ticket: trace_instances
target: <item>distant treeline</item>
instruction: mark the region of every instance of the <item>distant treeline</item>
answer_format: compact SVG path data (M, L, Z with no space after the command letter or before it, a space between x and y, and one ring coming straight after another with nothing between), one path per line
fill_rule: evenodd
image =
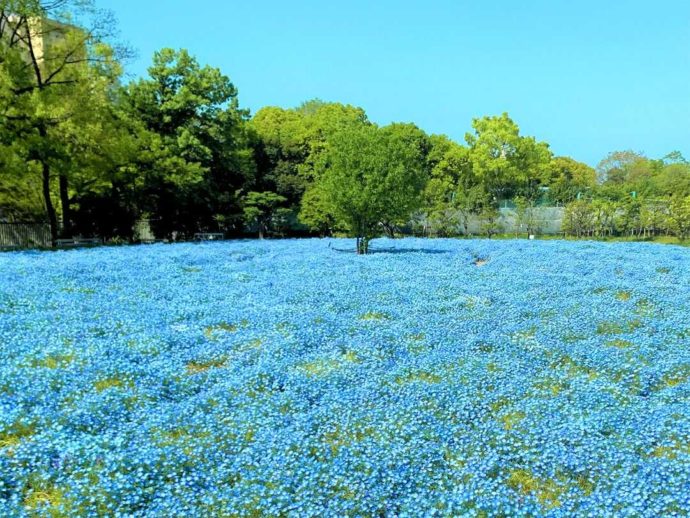
M252 116L239 105L237 88L219 69L201 65L185 50L164 49L155 53L146 77L123 84L120 66L128 51L112 44L110 21L87 2L62 0L45 3L0 1L0 221L45 221L51 225L52 237L80 235L132 239L135 220L150 220L158 237L207 231L238 235L323 235L342 232L361 238L363 252L369 238L407 226L415 215L423 215L438 236L461 233L469 215L483 219L487 234L494 232L500 201L512 199L526 219L533 206L545 203L567 205L566 230L576 235L650 234L669 233L686 238L690 227L690 165L677 151L656 160L632 151L612 152L594 169L571 158L553 156L548 144L520 134L517 124L506 114L475 119L462 144L441 135L428 135L412 123L398 123L380 127L370 121L362 108L313 100L292 109L265 107ZM35 48L42 30L52 38L39 54ZM36 24L35 19L66 22Z

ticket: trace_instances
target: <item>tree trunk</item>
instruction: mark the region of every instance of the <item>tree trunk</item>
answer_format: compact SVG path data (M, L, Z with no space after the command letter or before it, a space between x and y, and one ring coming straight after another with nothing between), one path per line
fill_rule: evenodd
M367 237L357 237L356 240L356 246L357 254L360 255L364 255L368 254L369 240Z
M51 243L54 247L58 236L58 225L56 213L51 197L50 188L50 169L48 164L45 160L41 160L42 170L42 188L45 205L50 227L51 237Z
M52 201L50 189L50 166L42 152L31 152L32 158L41 163L42 175L42 191L51 234L51 244L54 248L58 235L58 223L55 208ZM38 132L43 141L47 140L47 130L43 121L39 121L38 126Z
M68 188L68 180L66 176L61 174L59 177L59 188L62 213L62 232L64 236L70 238L71 237L71 217L70 202Z

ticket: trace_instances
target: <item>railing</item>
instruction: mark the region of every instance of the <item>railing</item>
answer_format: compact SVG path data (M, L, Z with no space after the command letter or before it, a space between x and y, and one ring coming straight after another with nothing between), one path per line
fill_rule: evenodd
M0 249L18 249L25 248L42 247L46 248L51 247L51 235L49 225L44 223L32 223L0 223Z
M76 247L91 246L95 246L103 244L103 240L100 238L71 238L67 239L60 239L56 240L56 246L60 248L63 247Z

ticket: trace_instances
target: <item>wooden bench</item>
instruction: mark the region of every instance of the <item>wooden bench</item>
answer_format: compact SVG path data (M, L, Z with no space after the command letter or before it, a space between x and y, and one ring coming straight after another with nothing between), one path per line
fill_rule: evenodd
M226 236L222 233L195 233L194 238L195 241L206 241L223 240Z
M165 243L169 243L169 240L167 239L145 238L147 239L140 239L138 242L141 244L150 244Z
M69 239L58 239L55 243L56 247L69 247L92 246L99 245L103 244L103 240L100 238L73 238Z

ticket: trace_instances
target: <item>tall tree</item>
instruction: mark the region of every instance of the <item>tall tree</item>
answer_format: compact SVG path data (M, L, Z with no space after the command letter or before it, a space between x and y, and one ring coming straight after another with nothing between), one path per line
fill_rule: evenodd
M468 133L465 138L469 148L469 155L474 174L485 189L495 200L516 195L522 195L530 199L539 196L539 188L548 173L551 156L548 144L536 141L535 137L521 137L517 124L505 113L500 116L475 119L472 124L475 133Z
M260 239L263 239L269 229L273 215L276 213L280 204L286 201L284 197L269 191L270 192L249 192L244 200L244 214L247 221L250 225L256 226Z
M629 150L612 152L599 162L596 169L598 177L600 183L619 184L630 183L644 176L648 176L652 174L653 163L641 153Z
M414 133L410 127L393 126L385 128L364 125L344 129L333 136L327 154L328 167L316 179L311 188L319 190L321 200L325 200L336 223L357 239L357 252L361 254L368 252L369 241L379 233L381 223L405 220L419 204L421 191L427 179L425 160L416 137L411 138Z
M286 109L275 107L266 107L259 110L251 121L251 127L257 136L256 152L258 169L256 189L275 192L287 199L287 204L295 215L298 212L302 198L306 195L312 202L316 201L315 194L318 190L312 189L309 195L304 194L327 165L327 153L331 140L336 133L346 128L369 124L366 114L361 108L335 103L324 102L317 99L306 102L294 109ZM312 212L310 217L305 211L301 220L311 227L310 221L322 232L328 232L327 217L312 221L321 211ZM314 208L318 206L310 202L309 206Z
M433 230L440 235L452 234L457 224L461 225L466 234L469 214L475 209L476 189L472 190L476 182L474 178L467 148L458 144L443 136L431 136L430 140L432 147L427 159L430 170L430 176L423 193L423 202L426 215Z
M119 72L115 57L125 52L116 52L103 42L112 34L114 25L110 17L95 9L89 0L55 0L48 2L33 0L3 0L0 5L0 76L4 76L0 81L4 94L0 95L0 111L4 116L5 134L9 133L23 148L14 150L23 153L28 165L26 172L30 175L36 168L53 241L58 237L58 219L53 194L52 180L57 176L59 197L65 234L70 234L70 208L69 179L76 169L70 147L74 142L83 138L84 121L99 118L98 112L106 90L111 87Z
M586 164L577 161L569 157L554 157L551 161L548 176L545 182L549 189L549 196L554 201L562 203L568 203L577 197L579 193L582 193L592 189L596 186L597 175L595 170Z
M144 130L139 133L143 152L136 165L140 175L140 206L159 222L159 231L168 235L177 230L190 233L204 226L216 225L216 221L242 217L241 192L254 179L255 167L245 123L249 112L238 107L237 90L228 77L215 68L203 66L185 50L164 49L155 53L148 77L129 84L125 94L125 105L131 118L142 122Z

